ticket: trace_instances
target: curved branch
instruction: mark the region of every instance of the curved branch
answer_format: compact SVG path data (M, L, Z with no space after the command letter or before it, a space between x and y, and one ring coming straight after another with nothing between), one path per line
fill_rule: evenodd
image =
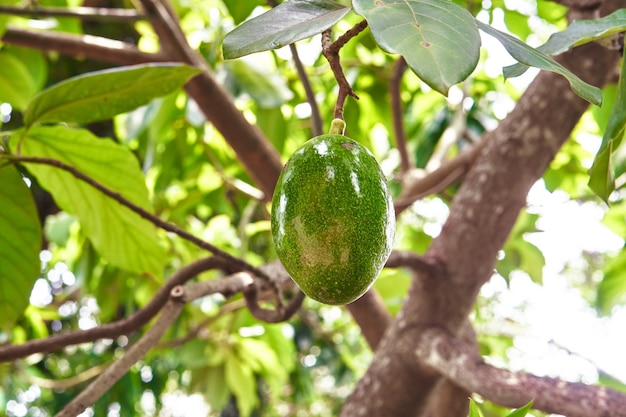
M444 330L432 328L425 331L420 338L416 350L417 356L427 365L435 369L442 375L468 391L477 393L487 400L506 407L521 407L533 399L533 408L549 413L562 414L571 417L626 417L626 394L603 387L565 381L547 377L541 377L521 372L514 372L489 365L480 358L474 345L470 345L460 340Z
M300 58L295 44L290 44L289 46L299 79L303 87L311 110L312 134L314 136L320 136L323 132L323 122L311 83L304 66Z
M121 335L136 331L151 320L162 308L167 301L171 290L176 286L182 284L201 273L214 268L225 268L224 262L220 259L215 257L207 257L194 262L180 269L170 277L158 291L147 305L129 317L115 322L106 324L90 329L52 335L45 339L32 340L23 344L0 346L0 363L24 357L34 353L47 353L62 349L67 346L94 341L100 339L109 338L113 339Z

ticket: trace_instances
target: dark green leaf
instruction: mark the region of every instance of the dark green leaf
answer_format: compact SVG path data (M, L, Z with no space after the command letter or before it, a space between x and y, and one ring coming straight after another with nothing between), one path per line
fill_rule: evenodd
M538 47L538 50L547 55L556 55L572 49L574 47L612 35L626 30L626 9L620 9L607 16L593 20L576 20L564 31L553 34L546 43ZM508 78L517 76L523 74L528 67L520 64L516 64L505 68L505 76Z
M626 68L626 59L622 58L622 75L619 80L614 104L603 136L602 143L592 166L589 171L590 176L589 181L589 187L600 197L605 201L608 201L609 195L615 190L615 182L614 178L615 174L613 167L613 155L618 149L626 131L626 82L624 75L624 71Z
M159 246L154 225L99 191L65 171L48 165L28 163L27 167L43 187L50 192L59 206L77 217L81 226L100 254L113 264L127 270L138 273L148 273L156 277L161 277L164 258L163 248ZM88 131L61 126L33 127L23 137L24 131L13 132L9 143L13 152L20 155L48 158L70 165L108 188L117 192L127 200L149 211L151 207L143 175L133 154L127 149L108 139L97 138Z
M53 122L60 122L81 124L108 119L115 115L126 112L148 103L155 98L171 93L182 86L192 76L198 74L201 70L180 64L146 64L98 71L78 76L59 83L43 91L35 97L25 111L24 122L27 127L36 123Z
M16 321L23 313L29 302L29 298L33 285L39 275L39 253L41 245L41 230L37 210L31 192L14 166L6 164L6 161L0 160L0 296L0 327L6 331L10 330Z
M437 91L446 94L449 88L467 78L477 65L481 41L474 18L466 9L450 1L444 0L353 0L353 9L367 20L376 43L387 52L401 54L406 60L411 69L427 84Z
M497 39L517 61L527 65L554 72L566 78L574 92L584 99L593 104L601 105L602 101L602 95L601 90L586 83L554 60L544 54L512 36L497 30L490 26L479 21L476 21L480 29Z
M257 52L279 48L320 33L329 28L340 20L349 12L350 8L329 0L288 0L263 14L245 22L226 35L223 42L223 51L225 59L232 59Z

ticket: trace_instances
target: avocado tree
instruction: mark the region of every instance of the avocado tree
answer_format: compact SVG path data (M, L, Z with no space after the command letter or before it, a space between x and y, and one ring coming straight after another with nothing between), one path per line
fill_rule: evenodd
M541 286L544 254L530 241L540 215L526 208L527 194L534 184L603 209L607 226L624 239L624 151L620 146L626 122L626 83L622 76L626 2L619 0L571 0L526 2L423 0L288 0L283 3L235 0L107 2L0 1L0 137L0 409L7 415L196 415L245 416L495 416L551 413L572 416L626 416L626 385L599 368L596 381L576 382L507 368L506 353L515 335L482 331L503 322L480 289L492 279L506 282L519 273ZM393 252L382 247L384 270L364 295L341 308L305 298L279 260L272 238L270 218L285 207L271 200L285 161L311 137L340 132L337 120L353 142L337 142L379 161L362 166L377 181L386 176L383 206L389 189L394 202L382 218L366 217L358 221L397 221ZM299 208L313 219L317 210L341 224L323 237L359 249L393 236L387 224L362 226L341 212L345 187L317 194L310 185L284 191L298 194ZM599 314L608 315L625 298L624 251L589 253L579 270L587 279L573 283ZM311 269L290 257L289 268L307 293L318 293L316 276L343 268ZM337 275L338 290L358 295L370 284ZM369 248L351 261L369 266ZM583 147L584 138L593 139L597 153ZM322 257L314 245L305 249L308 257ZM278 255L293 254L294 247L279 248Z

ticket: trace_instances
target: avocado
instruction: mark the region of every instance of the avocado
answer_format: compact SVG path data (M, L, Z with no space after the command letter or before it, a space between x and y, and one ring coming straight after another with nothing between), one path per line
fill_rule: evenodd
M325 304L338 305L353 302L365 293L377 278L391 251L395 232L395 216L392 200L386 184L386 180L375 158L369 150L357 142L340 134L327 134L310 139L291 156L282 171L275 189L272 201L271 226L273 239L277 253L286 270L304 293L311 298Z

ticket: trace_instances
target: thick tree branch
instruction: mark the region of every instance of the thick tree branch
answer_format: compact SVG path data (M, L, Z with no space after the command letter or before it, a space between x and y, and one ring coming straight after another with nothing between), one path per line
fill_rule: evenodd
M481 285L491 276L498 252L507 238L520 210L524 206L527 192L542 174L589 105L571 91L566 80L554 73L542 72L536 77L509 116L494 130L484 136L485 145L479 152L452 204L449 217L440 234L433 242L426 255L442 265L443 274L436 277L420 273L415 276L406 302L380 343L371 366L342 410L342 417L392 415L396 417L413 417L423 413L433 390L439 379L434 369L425 367L414 354L414 347L425 329L435 325L457 335L466 321ZM561 57L560 62L591 84L601 86L606 82L618 60L618 54L591 44L579 47Z
M463 387L470 392L475 392L493 402L506 407L521 407L533 399L533 408L548 413L562 414L571 417L626 417L626 394L603 387L565 381L497 368L486 363L479 356L474 345L469 345L443 330L433 328L425 331L420 338L415 352L425 364L432 367L448 379Z

